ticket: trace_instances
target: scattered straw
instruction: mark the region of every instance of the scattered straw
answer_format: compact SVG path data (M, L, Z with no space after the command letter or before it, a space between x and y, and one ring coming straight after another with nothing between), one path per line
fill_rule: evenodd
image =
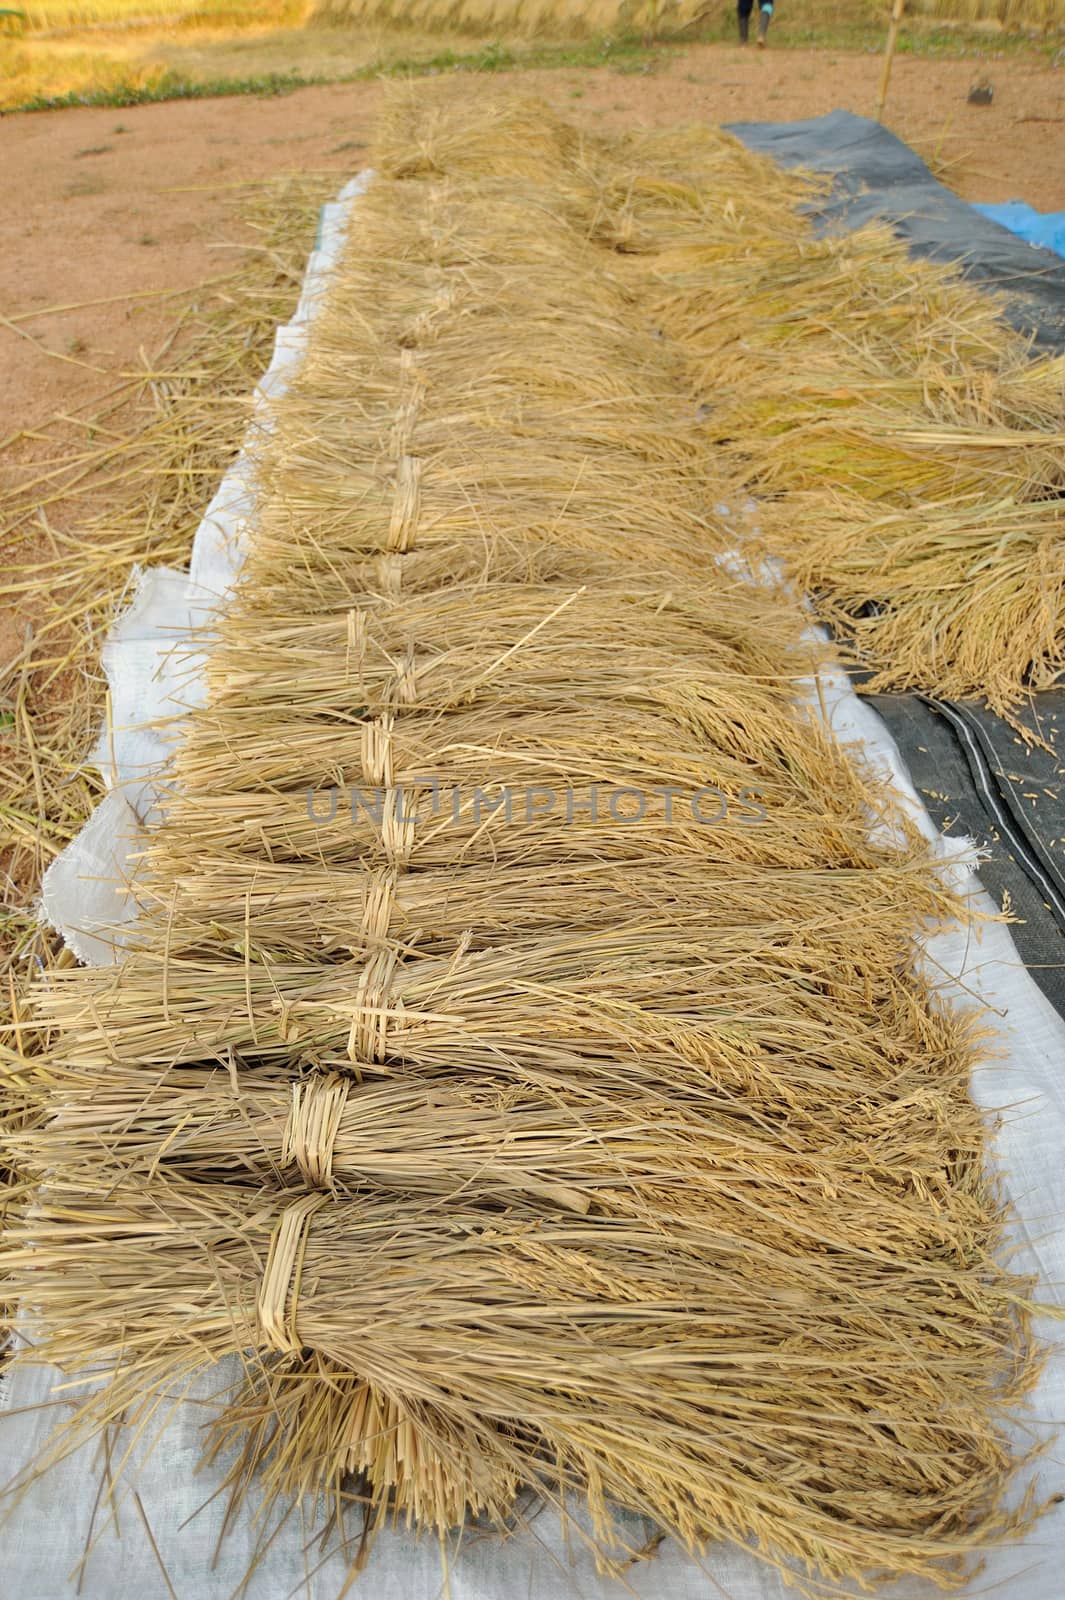
M34 903L42 870L85 822L100 792L96 777L82 766L105 700L98 660L100 639L123 599L133 563L186 561L190 536L243 433L250 390L267 365L275 329L294 309L319 206L336 180L321 176L268 186L246 211L263 247L245 254L238 269L208 284L186 305L150 367L121 381L86 414L59 416L43 441L53 447L50 459L25 466L6 461L7 484L0 533L11 560L1 594L35 618L16 657L4 662L0 690L0 867L5 881L5 909L0 924L0 1010L6 1054L0 1094L0 1126L16 1130L35 1114L25 1057L39 1047L35 1029L19 1022L26 983L56 960L60 943L38 924ZM0 1163L0 1222L24 1191L18 1179ZM7 1319L0 1295L0 1330Z
M595 229L652 299L654 319L686 352L714 472L731 471L734 507L751 491L770 501L756 512L763 552L784 560L843 638L875 669L874 689L915 689L945 697L980 696L1003 715L1061 675L1065 637L1060 500L1065 483L1065 358L1034 360L991 296L962 279L957 269L909 257L902 242L880 225L840 237L818 238L797 206L817 199L818 183L782 173L721 135L692 135L685 141L658 133L633 137L617 162L599 169Z

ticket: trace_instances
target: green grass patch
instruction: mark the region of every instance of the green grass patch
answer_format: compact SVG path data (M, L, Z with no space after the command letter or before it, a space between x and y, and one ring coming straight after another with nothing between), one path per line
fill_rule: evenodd
M66 92L58 95L36 95L14 107L13 111L38 112L80 107L122 107L176 100L197 99L242 95L279 96L312 84L334 81L323 77L311 78L294 73L272 73L258 76L192 80L173 74L167 74L148 84L120 82L96 89Z
M304 87L338 82L371 81L375 79L466 73L484 74L532 69L612 66L621 71L651 70L663 47L647 48L636 38L619 38L560 45L512 46L493 41L472 52L461 53L446 49L427 56L378 61L350 72L334 74L303 74L298 71L196 80L170 71L147 83L117 82L99 88L69 91L56 95L36 95L10 108L14 111L39 112L76 107L123 107L174 100L211 98L237 95L280 96Z

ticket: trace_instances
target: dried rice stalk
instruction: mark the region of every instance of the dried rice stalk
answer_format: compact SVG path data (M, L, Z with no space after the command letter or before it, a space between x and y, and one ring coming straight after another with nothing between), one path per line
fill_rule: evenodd
M1010 1466L1008 1451L983 1420L1032 1380L1016 1349L1018 1309L1006 1280L988 1281L986 1199L976 1184L969 1224L922 1251L911 1235L885 1241L876 1216L855 1218L843 1256L835 1239L802 1238L808 1193L789 1180L775 1189L779 1227L767 1227L757 1187L749 1190L751 1225L728 1197L728 1167L719 1178L684 1169L685 1192L664 1207L643 1187L644 1215L633 1219L508 1206L506 1213L394 1192L348 1200L170 1181L163 1191L54 1189L33 1231L37 1301L51 1313L53 1352L79 1362L88 1348L112 1355L150 1387L164 1360L166 1373L252 1346L263 1352L258 1384L280 1397L331 1388L331 1467L360 1462L379 1490L399 1486L399 1503L425 1525L450 1526L462 1504L497 1514L516 1481L586 1487L605 1534L611 1499L646 1513L694 1546L711 1536L758 1537L777 1560L817 1558L826 1572L856 1571L870 1562L925 1573L970 1533L971 1507L983 1505L983 1537L1010 1532L1013 1516L988 1512ZM302 1406L273 1415L274 1449L306 1461L317 1447L294 1436L306 1421ZM95 1286L87 1305L71 1293L81 1274Z
M470 112L468 122L429 110L386 134L385 175L370 192L328 308L262 454L260 524L234 610L219 625L206 706L187 718L166 819L144 852L139 945L119 968L56 973L36 1002L51 1042L34 1071L48 1126L8 1141L42 1191L0 1260L39 1325L42 1354L72 1371L106 1362L111 1375L55 1443L57 1453L124 1415L136 1424L222 1356L243 1362L209 1445L234 1494L342 1505L344 1473L361 1474L370 1532L392 1514L440 1530L475 1512L504 1527L523 1485L556 1502L586 1492L607 1568L614 1505L644 1513L695 1551L727 1534L787 1572L827 1579L908 1575L957 1584L983 1548L1026 1524L1033 1502L1009 1510L1009 1418L1035 1375L1027 1285L1001 1265L1002 1205L985 1165L986 1123L967 1093L975 1026L938 1006L914 966L917 937L952 908L928 855L874 784L795 704L796 683L815 666L799 605L733 577L717 558L728 542L678 351L647 331L636 275L603 250L602 151L547 123L530 164L527 114ZM333 786L381 797L323 816L307 799ZM556 807L507 816L506 793L554 790ZM692 803L715 789L726 810L708 826Z
M328 0L314 0L310 21L333 26L359 24L383 27L417 27L435 33L442 29L470 33L505 33L524 36L572 38L640 30L656 36L669 36L701 20L707 10L705 0L443 0Z
M613 251L618 272L685 353L715 476L727 465L738 479L728 499L749 489L773 496L774 508L760 518L769 551L813 587L824 616L858 645L876 671L875 688L913 688L949 696L983 696L1004 715L1031 691L1060 678L1065 622L1059 578L1061 534L1053 507L1065 487L1065 358L1033 360L1025 342L1007 328L992 297L963 281L956 269L911 259L890 231L877 225L843 237L818 238L798 208L815 200L824 183L781 172L718 132L669 130L571 152L567 192L574 209L583 207L590 237ZM847 530L819 497L827 490L847 493ZM447 136L431 145L440 171L452 171ZM423 144L440 110L422 111L417 128ZM1018 577L1021 548L1033 552L1026 578ZM876 616L860 615L855 590L861 590ZM907 533L925 522L921 553ZM493 170L504 171L511 152L503 148Z
M794 559L793 571L806 592L816 595L821 614L851 640L864 658L884 664L866 686L869 691L927 687L931 679L940 698L965 698L977 686L992 706L1004 709L1015 703L1019 685L1035 691L1054 687L1065 668L1065 513L1062 501L955 499L916 506L881 508L878 518L846 497L818 494L808 502L792 495L787 502L809 533ZM766 519L766 528L775 526L779 512L774 508Z
M131 563L185 561L190 534L215 489L218 474L237 450L246 422L249 392L267 364L277 325L294 312L321 202L333 193L335 178L321 173L264 184L240 209L257 240L235 269L203 286L178 316L163 346L148 357L151 369L120 382L91 414L81 413L84 432L71 440L71 417L55 419L51 460L17 465L5 459L6 482L0 534L8 559L0 596L39 610L21 659L4 684L12 714L0 720L0 864L7 892L0 927L0 1126L18 1135L41 1111L41 1088L25 1064L40 1046L25 995L30 976L72 959L53 932L39 924L36 903L41 872L83 825L101 791L97 778L81 763L103 711L104 687L98 664L98 641L128 589ZM27 1186L19 1172L0 1165L0 1222L24 1201ZM12 1314L0 1285L0 1362ZM53 554L41 556L42 526Z

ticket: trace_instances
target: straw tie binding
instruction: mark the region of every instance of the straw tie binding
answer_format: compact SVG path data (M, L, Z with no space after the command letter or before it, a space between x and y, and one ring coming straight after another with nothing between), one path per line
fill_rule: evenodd
M409 454L402 454L397 462L393 505L387 537L387 547L390 551L405 552L411 549L420 508L420 486L422 462L419 457Z
M396 413L391 442L391 453L396 459L413 452L412 447L414 429L424 396L425 388L424 380L416 373L416 353L411 349L402 349L400 356L400 374L401 388L404 394Z
M361 736L361 753L363 772L368 782L376 788L391 788L394 782L392 743L394 720L389 713L363 724Z
M361 973L356 992L356 1003L347 1048L348 1058L354 1062L379 1062L385 1060L388 1013L390 1008L391 986L397 962L396 952L385 949L372 956Z
M387 599L397 599L402 591L404 571L404 554L395 552L387 552L376 556L371 567L375 575L376 586Z
M274 1230L258 1297L258 1314L261 1330L268 1347L280 1353L296 1353L303 1347L297 1329L297 1313L301 1276L311 1218L330 1198L320 1191L302 1196L283 1211Z
M416 371L416 356L413 349L405 348L400 352L400 379L402 396L396 414L392 432L392 449L396 460L393 503L385 547L393 552L408 552L413 545L420 508L421 459L414 451L414 433L424 394L424 383Z
M407 809L407 799L402 788L396 788L393 759L393 715L386 713L362 726L361 749L363 771L369 784L379 792L381 839L386 858L393 867L403 869L409 861L415 839L415 818ZM403 684L402 671L398 683Z
M354 661L356 682L361 693L364 688L364 673L367 643L367 624L365 612L353 606L348 612L345 663L345 678L349 683L352 678L352 666Z
M370 875L363 905L363 936L367 947L385 945L389 935L393 913L397 906L396 898L397 874L393 870Z
M393 789L388 792L382 815L382 841L387 859L394 868L406 869L414 846L415 818L405 812L406 798L402 789Z
M318 1075L292 1085L292 1101L282 1141L281 1162L283 1166L296 1164L306 1185L316 1189L332 1189L335 1144L350 1088L350 1080L336 1073Z
M396 907L397 872L392 870L370 875L363 906L363 940L367 949L373 950L361 974L356 993L356 1006L348 1041L348 1058L354 1062L373 1062L383 1060L385 1055L388 1012L392 979L397 962L397 955L387 944L393 913Z
M417 660L412 645L407 651L402 664L397 670L390 692L390 698L397 707L410 707L417 703L418 679Z
M405 355L408 351L413 358L415 349L435 343L439 327L447 325L456 300L456 287L447 277L444 269L437 268L437 273L443 278L429 305L415 316L399 338ZM401 359L401 374L410 370L409 366L405 367Z

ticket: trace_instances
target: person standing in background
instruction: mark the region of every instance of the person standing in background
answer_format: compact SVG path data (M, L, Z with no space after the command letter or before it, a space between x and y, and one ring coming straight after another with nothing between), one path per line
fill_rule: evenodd
M769 26L774 10L772 0L759 0L759 14L757 43L759 48L765 48ZM738 0L738 13L739 35L741 44L747 44L749 35L749 21L755 0Z

